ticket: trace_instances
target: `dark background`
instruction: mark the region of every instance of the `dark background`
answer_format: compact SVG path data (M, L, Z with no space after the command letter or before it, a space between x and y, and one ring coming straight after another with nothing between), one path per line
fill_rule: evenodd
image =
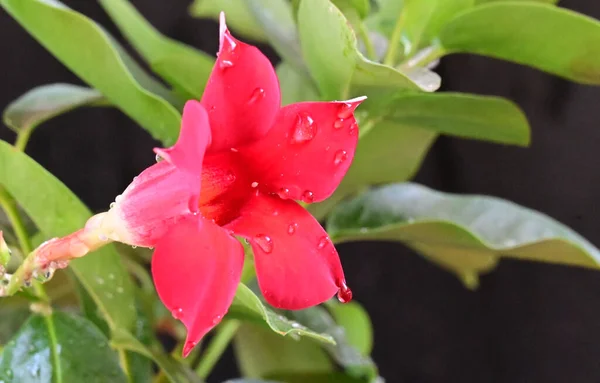
M502 261L496 270L482 278L480 289L474 292L466 290L457 279L399 245L365 243L339 246L342 260L355 297L371 314L375 329L374 358L387 382L600 382L600 274L593 271L515 261ZM444 191L495 195L543 212L570 226L600 247L597 201L600 194L599 153L600 137L600 88L577 85L525 67L473 56L451 56L443 60L438 70L443 79L445 89L504 96L517 102L529 117L533 132L533 144L527 149L443 137L436 142L416 180ZM105 210L136 174L155 160L151 149L156 143L125 116L113 109L85 109L70 113L45 124L34 133L27 152L64 182L94 210ZM53 82L81 82L49 54L4 12L0 10L0 50L2 57L0 76L0 109L32 87ZM139 0L133 2L152 23L164 33L212 53L217 51L217 28L215 23L193 19L187 15L188 0ZM117 36L116 30L96 2L89 0L73 0L64 2L97 20ZM563 0L560 5L600 19L600 2L593 0ZM211 377L215 381L237 375L232 362L226 359ZM8 129L0 126L0 138L11 141L15 138Z

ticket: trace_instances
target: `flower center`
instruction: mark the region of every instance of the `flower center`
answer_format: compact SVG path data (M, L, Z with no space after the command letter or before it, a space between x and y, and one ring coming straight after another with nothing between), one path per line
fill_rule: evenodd
M213 220L220 226L227 224L239 216L240 210L255 189L256 184L252 179L249 169L245 166L242 158L232 148L232 152L221 152L206 155L203 162L201 191L199 204L202 215L207 219Z

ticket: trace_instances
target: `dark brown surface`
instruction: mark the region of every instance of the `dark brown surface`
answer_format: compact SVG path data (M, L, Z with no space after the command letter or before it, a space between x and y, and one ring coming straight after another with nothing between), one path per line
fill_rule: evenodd
M474 292L465 290L455 278L398 245L384 244L341 245L340 249L348 280L357 298L371 313L375 327L375 359L388 382L600 382L600 274L596 272L530 263L502 261L496 270L483 278L480 289ZM529 116L533 129L533 145L528 149L446 138L438 140L418 176L418 181L442 190L465 193L482 193L502 197L541 211L569 225L600 247L600 236L596 206L600 190L600 151L600 88L581 86L524 67L477 57L456 56L445 59L439 70L444 80L444 89L505 96L517 102ZM118 111L109 109L87 109L74 112L47 123L35 133L27 152L62 180L94 210L105 209L136 173L154 161L152 139ZM79 82L76 78L31 38L8 16L0 10L0 49L3 58L0 76L0 108L33 86L54 82ZM190 19L186 13L188 1L139 0L134 2L152 23L165 33L213 53L217 47L216 24ZM73 0L66 3L106 25L111 24L95 1ZM563 6L600 18L600 3L593 0L564 0ZM225 360L211 379L216 382L235 375L232 362ZM7 129L1 127L0 138L14 139Z

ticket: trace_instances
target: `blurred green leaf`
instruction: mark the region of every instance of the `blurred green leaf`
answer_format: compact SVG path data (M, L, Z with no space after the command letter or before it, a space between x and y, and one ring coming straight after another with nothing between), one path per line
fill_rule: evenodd
M15 299L12 297L10 298L5 298L0 306L0 316L3 320L0 320L0 345L6 344L15 334L18 330L29 317L32 314L27 305L6 304L6 299Z
M332 0L332 3L346 15L346 9L351 9L355 11L358 16L362 19L366 18L370 12L370 5L369 0Z
M323 345L323 347L328 353L345 371L348 375L370 381L378 376L377 369L371 358L361 352L350 344L347 339L345 329L337 324L329 313L322 307L317 306L302 310L285 312L288 316L309 327L322 332L330 334L335 338L336 345Z
M265 306L257 295L245 285L240 283L233 301L228 313L231 317L254 322L258 324L265 324L273 331L280 335L284 336L288 335L295 336L299 336L311 338L323 343L336 344L331 335L323 333L316 332L296 322L274 312Z
M196 374L183 364L175 361L169 356L164 355L163 353L145 345L138 340L130 333L122 329L117 329L112 333L111 340L111 345L114 347L134 352L151 359L155 361L160 368L172 383L201 383L201 379Z
M350 376L340 372L318 373L294 373L284 372L271 375L270 377L286 383L303 383L307 382L314 383L370 383L369 381L363 379ZM380 381L374 380L372 383L376 383Z
M347 341L350 345L354 347L363 355L371 355L373 344L373 330L370 318L366 310L358 303L354 301L342 304L333 300L326 302L326 306L338 325L344 328Z
M404 0L378 0L376 10L369 15L365 21L366 24L370 29L378 31L388 38L391 36L400 14L404 5Z
M370 191L350 201L338 205L328 220L328 233L335 242L375 240L400 241L447 269L457 274L467 286L474 287L477 283L477 274L493 269L500 256L504 257L592 268L597 268L600 261L600 252L585 239L564 225L543 214L494 197L471 195L455 195L439 192L417 184L407 183L391 185Z
M281 92L281 104L285 106L294 103L304 101L312 101L320 99L314 86L311 79L293 69L294 68L283 60L276 68L277 76L279 80Z
M31 89L9 104L5 109L3 113L3 119L5 124L10 128L17 133L22 130L32 130L38 125L54 117L80 107L90 105L90 106L105 105L106 102L102 94L95 90L85 87L61 83L44 85Z
M366 95L370 98L368 102L373 103L386 97L391 92L406 90L418 90L422 88L429 91L437 90L435 83L417 84L408 77L395 69L367 60L357 49L357 42L354 34L343 14L332 4L328 1L318 0L302 0L298 12L298 25L302 50L309 70L316 82L323 99L345 99L362 95ZM432 71L432 77L437 77Z
M435 131L439 133L461 137L524 146L528 146L530 139L530 130L526 117L517 105L510 101L503 98L460 93L443 92L432 94L408 93L396 97L390 102L395 108L388 108L384 113L384 120L404 126Z
M247 17L250 13L250 7L245 0L194 0L189 9L192 16L202 18L210 18L218 20L221 11L225 12L227 19L228 26L235 32L259 42L263 42L267 41L268 37L260 24L252 17Z
M558 0L475 0L476 5L477 4L481 4L495 2L513 1L514 2L536 2L552 4L556 4L560 1Z
M576 82L587 84L600 84L600 22L584 15L565 9L546 4L530 2L495 2L479 6L461 14L446 25L439 35L440 43L448 53L473 53L511 61L536 68Z
M92 323L81 317L61 312L55 312L48 315L34 315L25 322L19 331L3 351L0 357L0 381L11 383L83 382L90 383L124 383L128 381L126 376L120 368L116 353L108 347L107 339Z
M200 99L211 72L215 60L205 53L187 45L163 35L150 24L135 8L128 0L100 0L100 4L110 16L120 30L132 45L149 64L153 70L171 84L187 99Z
M180 102L172 98L168 90L147 75L103 28L87 17L67 7L57 0L0 0L0 5L28 31L35 38L58 59L83 80L98 90L113 104L151 133L153 137L164 142L167 146L175 142L178 135L181 115L177 110L164 99L170 99L174 103Z
M41 166L26 155L4 142L0 142L0 182L15 198L27 214L48 238L65 235L80 229L91 215L89 211L69 189ZM127 329L133 325L135 318L135 312L132 283L119 256L111 244L91 254L71 262L70 267L98 306L111 328L121 327ZM35 179L35 188L30 186Z
M262 327L246 323L239 328L234 339L234 349L240 370L244 376L251 378L266 378L274 374L284 372L294 373L303 372L328 372L333 370L333 366L326 353L315 344L307 339L295 340L289 337L281 337Z

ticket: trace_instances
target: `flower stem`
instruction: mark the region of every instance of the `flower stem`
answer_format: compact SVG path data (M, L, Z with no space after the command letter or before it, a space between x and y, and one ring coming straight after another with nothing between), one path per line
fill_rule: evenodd
M29 254L21 265L11 277L9 283L6 287L6 291L8 295L14 294L25 280L27 272L34 266L35 261L35 257L31 256L32 248L29 236L26 230L15 200L4 187L0 185L0 205L5 212L17 237L21 250L23 254ZM49 300L42 286L33 280L33 286L37 297L45 301Z
M413 68L420 67L424 67L445 55L446 51L439 45L434 45L429 47L422 50L409 59L406 60L399 65L397 69L404 72Z
M18 151L24 152L30 137L33 129L30 127L26 127L22 129L21 129L17 135L16 140L14 146Z
M369 39L368 31L365 26L364 23L360 22L358 26L358 32L360 37L364 44L366 50L367 56L370 60L377 61L377 54L375 49L370 38Z
M397 50L400 45L400 41L401 39L405 21L404 12L402 12L396 21L392 34L390 38L387 51L382 64L389 66L394 66L394 62L397 54Z
M222 322L222 324L217 327L216 332L210 343L205 350L196 369L196 372L204 381L210 373L225 350L240 326L240 322L236 320L227 320Z

